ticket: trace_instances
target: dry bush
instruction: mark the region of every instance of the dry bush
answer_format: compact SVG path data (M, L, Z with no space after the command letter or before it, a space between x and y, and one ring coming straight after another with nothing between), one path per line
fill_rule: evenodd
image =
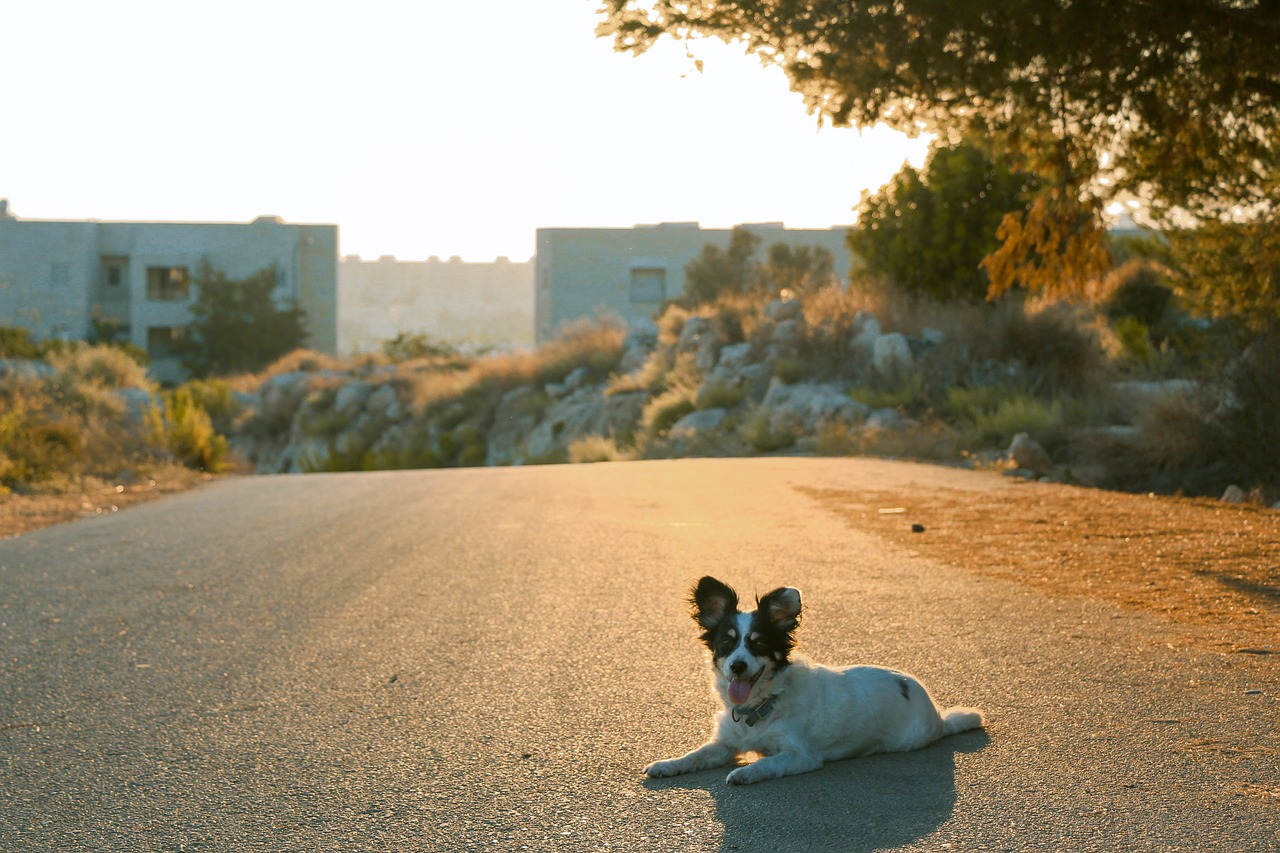
M505 391L523 385L541 385L561 381L576 368L586 368L591 379L601 381L615 369L621 354L626 332L620 324L606 320L594 320L566 324L554 339L533 351L488 356L475 362L470 370L472 382L496 387Z
M55 368L64 379L76 384L88 382L110 389L131 388L150 389L152 384L147 374L147 369L126 352L118 348L100 345L85 347L77 347L58 352L50 352L47 357L49 364Z
M590 463L628 460L634 458L634 452L619 448L616 438L596 435L587 435L572 441L567 450L567 455L569 463Z

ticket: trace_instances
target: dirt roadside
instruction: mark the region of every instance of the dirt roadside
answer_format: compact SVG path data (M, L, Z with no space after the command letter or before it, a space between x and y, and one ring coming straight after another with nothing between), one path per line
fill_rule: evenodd
M917 554L983 574L1010 579L1055 595L1092 597L1194 627L1197 641L1222 652L1264 656L1280 653L1280 511L1257 506L1229 504L1214 500L1128 494L1012 479L992 490L979 492L941 488L921 490L909 495L863 490L813 490L805 492L852 526L873 533Z
M186 491L199 485L214 480L214 476L175 466L140 476L127 484L98 483L86 485L76 490L53 493L21 494L12 493L0 495L0 540L22 535L48 526L116 512L130 506Z
M865 530L921 555L980 573L1006 578L1059 595L1092 597L1196 627L1203 642L1224 652L1269 656L1280 651L1280 511L1211 500L1125 494L1013 479L983 492L942 488L920 490L909 495L868 490L805 490L811 497L858 529ZM132 505L185 491L215 478L175 468L127 485L106 485L69 494L0 496L0 539L21 535L46 526L118 511Z

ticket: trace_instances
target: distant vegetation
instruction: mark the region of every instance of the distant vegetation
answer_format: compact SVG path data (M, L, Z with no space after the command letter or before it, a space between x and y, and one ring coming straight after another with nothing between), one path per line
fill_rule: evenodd
M145 477L147 472L177 462L211 472L223 468L228 448L227 438L216 433L206 411L196 404L188 389L162 393L148 378L146 368L129 348L59 342L34 344L22 330L0 329L0 466L0 491L67 491L89 482L121 482Z
M188 361L198 378L167 392L150 383L140 354L127 348L34 341L19 329L0 332L0 488L54 488L90 478L110 479L165 460L214 472L230 462L267 473L604 461L689 455L864 454L931 460L1122 489L1219 495L1234 484L1261 502L1280 499L1280 332L1270 318L1277 306L1243 283L1270 260L1235 256L1219 229L1108 241L1095 275L1059 293L1050 252L1030 267L1001 268L1008 209L1031 211L1039 179L1009 171L973 145L941 143L920 173L908 166L882 191L865 197L849 241L858 259L849 283L834 280L831 254L814 247L766 246L747 228L736 229L726 249L709 246L686 267L687 292L632 329L606 319L578 322L534 352L471 352L407 332L387 341L381 352L344 360L297 348L301 318L273 303L270 273L235 283L206 270L192 343L203 354ZM1017 239L1052 239L1048 231Z

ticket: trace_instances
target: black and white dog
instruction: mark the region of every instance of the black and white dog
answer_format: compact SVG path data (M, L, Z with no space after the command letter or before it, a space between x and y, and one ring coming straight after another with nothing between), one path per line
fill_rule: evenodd
M878 753L916 750L942 737L986 725L982 712L971 708L939 709L918 679L904 673L871 665L832 670L792 655L801 609L800 590L783 586L758 599L756 611L740 612L736 591L712 577L702 577L692 592L693 617L704 630L701 638L711 651L715 687L724 705L710 742L678 758L653 763L644 770L648 777L661 778L732 764L741 753L755 752L765 756L730 772L726 781L731 784L745 784L819 769L826 761Z

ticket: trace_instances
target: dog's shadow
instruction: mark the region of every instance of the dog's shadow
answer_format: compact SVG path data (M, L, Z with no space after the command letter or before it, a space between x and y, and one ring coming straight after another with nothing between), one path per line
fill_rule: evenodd
M644 783L651 791L678 788L706 790L712 794L724 830L721 851L742 851L802 849L856 851L874 851L913 843L933 833L949 818L956 804L955 755L979 752L991 742L985 731L976 731L946 738L915 752L872 756L833 762L815 772L766 781L748 786L731 786L725 783L726 768Z

